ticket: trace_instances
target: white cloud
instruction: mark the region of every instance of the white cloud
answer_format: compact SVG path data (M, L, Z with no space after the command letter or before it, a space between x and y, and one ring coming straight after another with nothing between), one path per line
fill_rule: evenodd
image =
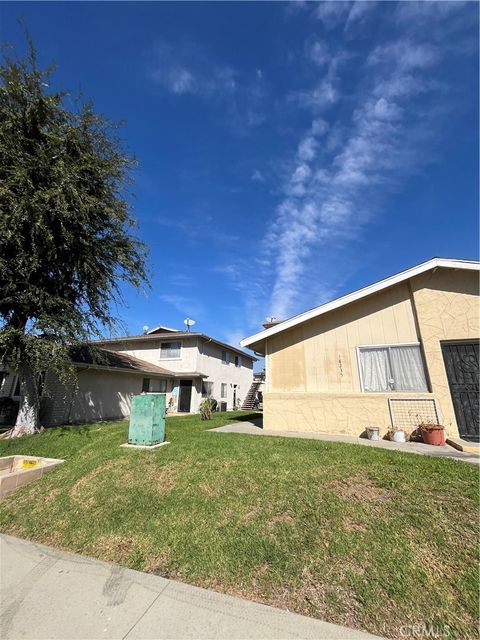
M318 144L315 138L311 135L307 135L299 144L298 149L298 157L303 161L310 161L314 158L316 150Z
M335 28L338 25L348 16L351 8L351 3L344 1L335 1L326 0L319 2L314 15L323 23L326 28L331 29Z
M176 69L171 72L169 79L171 86L171 90L175 93L181 94L186 93L196 93L195 84L193 76L188 70L184 69Z
M320 119L300 140L296 154L294 169L284 186L285 198L278 207L274 221L265 239L266 250L274 267L275 278L268 312L278 317L285 317L297 306L305 281L305 271L321 246L325 250L339 241L356 238L376 207L378 189L385 189L394 184L406 173L415 169L419 161L415 140L416 130L424 128L416 120L421 113L408 111L409 121L405 119L405 106L411 107L410 101L421 92L427 91L428 81L424 74L438 59L439 52L433 47L407 40L400 40L377 48L371 55L365 67L366 77L365 92L352 114L350 126L336 127L329 132L326 145L322 145L324 153L335 152L334 157L326 161L324 155L318 156L318 137L328 132L328 126ZM309 278L307 289L310 298L313 284Z
M366 19L377 7L377 3L373 0L358 0L353 3L349 12L345 25L345 32L353 31L354 28L358 26L363 26Z
M328 46L327 47L326 43L317 39L308 39L305 45L306 57L320 67L326 64L330 61L331 57Z
M320 137L325 133L326 133L329 128L328 122L321 118L318 118L312 121L311 133L315 136Z
M159 297L161 301L173 307L183 315L192 317L195 319L205 315L205 308L204 304L194 299L179 295L173 294L161 294Z
M396 120L400 118L403 111L395 104L382 97L378 100L377 100L373 106L373 114L378 118L382 120Z
M179 42L175 46L160 40L155 46L153 54L154 59L148 74L151 80L165 91L178 96L194 96L207 100L221 110L222 116L236 133L243 134L249 129L256 127L264 122L263 103L267 95L267 89L262 70L257 68L249 72L239 71L226 64L219 64L201 47L189 41Z
M372 65L384 65L395 64L396 68L404 72L409 72L413 70L428 68L437 62L439 55L437 48L431 44L416 43L402 39L387 45L377 47L370 55L368 61Z
M297 92L290 97L297 102L301 106L310 109L315 112L322 111L336 103L341 96L339 89L339 72L343 64L350 59L351 54L343 50L331 56L326 73L323 74L321 78L312 89L305 90Z
M260 170L256 169L255 169L252 174L251 176L251 180L255 182L261 182L261 183L265 182L265 178L263 174Z
M396 8L396 18L398 22L403 23L416 24L426 22L430 23L432 19L439 18L443 18L460 11L463 8L470 3L460 0L443 0L439 1L431 0L410 0L408 1L398 2Z

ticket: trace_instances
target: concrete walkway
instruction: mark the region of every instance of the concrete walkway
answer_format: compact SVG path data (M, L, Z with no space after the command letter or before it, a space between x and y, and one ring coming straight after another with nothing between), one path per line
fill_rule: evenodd
M288 639L343 640L376 638L371 635L248 601L113 565L8 536L2 535L0 539L1 577L1 639L6 640L25 638L38 640L43 639L80 640L109 638L122 639L212 639L225 640L248 639Z
M454 459L475 464L479 464L480 460L479 456L474 454L458 450L448 445L440 446L433 446L415 442L398 443L386 440L372 441L365 438L320 433L304 432L264 431L262 427L262 420L259 418L249 422L241 422L230 424L212 429L209 431L223 433L236 433L260 436L277 436L293 438L312 439L333 442L337 442L362 445L423 455L427 455Z

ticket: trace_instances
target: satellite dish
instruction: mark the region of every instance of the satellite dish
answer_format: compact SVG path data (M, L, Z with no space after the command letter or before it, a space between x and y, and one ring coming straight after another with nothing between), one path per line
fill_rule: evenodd
M196 321L192 319L188 318L187 317L184 321L184 323L187 327L187 331L190 331L190 327L194 326L196 323Z
M148 325L144 325L143 328L142 327L144 333L145 333L149 330L149 326Z

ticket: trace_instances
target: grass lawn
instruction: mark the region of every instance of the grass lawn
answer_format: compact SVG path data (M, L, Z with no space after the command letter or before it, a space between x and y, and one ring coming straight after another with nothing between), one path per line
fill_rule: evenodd
M133 451L118 447L127 440L127 422L52 429L43 434L14 441L0 441L0 455L29 454L67 459L65 463L0 503L0 528L4 532L265 603L394 638L401 637L401 625L432 624L440 634L450 628L450 638L478 638L478 573L477 569L478 471L475 466L457 461L329 442L210 433L206 429L248 417L241 412L217 415L209 422L201 422L198 416L167 418L167 447L154 451Z

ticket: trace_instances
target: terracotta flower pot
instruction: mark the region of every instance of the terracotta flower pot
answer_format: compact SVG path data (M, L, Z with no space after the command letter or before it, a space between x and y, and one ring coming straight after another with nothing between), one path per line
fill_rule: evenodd
M441 446L445 445L445 438L444 427L440 425L432 424L426 424L420 426L420 430L422 437L424 443L427 444L437 446Z

